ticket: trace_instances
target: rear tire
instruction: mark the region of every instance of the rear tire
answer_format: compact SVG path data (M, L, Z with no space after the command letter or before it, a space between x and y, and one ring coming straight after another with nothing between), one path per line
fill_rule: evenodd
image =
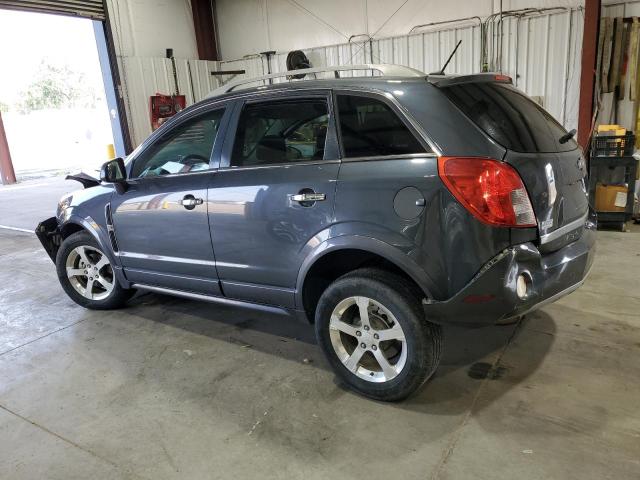
M337 375L354 390L375 400L394 401L402 400L416 391L435 372L441 356L442 346L442 334L440 326L427 321L421 303L422 295L411 282L400 276L383 270L368 268L354 271L338 279L325 290L318 303L315 316L316 333L320 346Z
M82 231L71 235L63 241L57 253L56 260L56 269L60 284L70 298L77 304L89 309L103 310L120 308L132 296L135 290L122 288L118 282L109 259L104 253L95 239L87 232Z

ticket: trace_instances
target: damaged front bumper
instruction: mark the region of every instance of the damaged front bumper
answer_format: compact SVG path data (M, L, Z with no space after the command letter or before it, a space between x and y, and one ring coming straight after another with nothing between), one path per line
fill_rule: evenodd
M62 242L62 236L60 231L58 222L56 217L51 217L41 222L40 222L36 228L35 233L47 253L55 264L57 252Z

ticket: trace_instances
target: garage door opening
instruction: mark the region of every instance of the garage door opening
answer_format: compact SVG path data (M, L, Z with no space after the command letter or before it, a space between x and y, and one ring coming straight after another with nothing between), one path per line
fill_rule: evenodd
M0 107L17 180L56 175L81 170L94 175L99 167L108 157L108 145L115 144L120 154L122 141L111 74L109 69L102 22L90 19L30 12L6 10L0 9L0 44L7 46L0 51L0 61L3 73L0 77Z

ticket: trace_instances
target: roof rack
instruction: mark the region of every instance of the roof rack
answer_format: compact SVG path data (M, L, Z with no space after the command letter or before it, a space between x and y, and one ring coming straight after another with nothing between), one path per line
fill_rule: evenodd
M242 85L278 78L286 77L290 81L300 75L333 72L335 78L340 78L340 72L345 71L364 70L368 70L380 72L381 76L425 77L425 73L409 67L391 64L357 64L355 65L346 65L308 68L275 73L257 77L239 79L228 83L210 92L207 96L208 98L229 92Z

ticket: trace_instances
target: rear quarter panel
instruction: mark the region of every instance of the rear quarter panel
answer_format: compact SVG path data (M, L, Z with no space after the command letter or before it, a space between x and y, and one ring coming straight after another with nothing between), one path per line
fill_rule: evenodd
M463 287L486 262L510 244L510 230L497 228L483 224L465 210L453 197L442 183L437 172L437 159L435 155L426 155L410 158L376 159L361 161L343 161L338 178L335 211L337 226L333 229L338 231L340 224L348 225L347 232L357 236L359 230L368 232L377 239L399 249L426 273L433 283L432 294L436 300L448 298ZM406 187L415 187L421 192L425 200L425 205L420 214L413 218L401 218L394 208L394 200L399 191Z

